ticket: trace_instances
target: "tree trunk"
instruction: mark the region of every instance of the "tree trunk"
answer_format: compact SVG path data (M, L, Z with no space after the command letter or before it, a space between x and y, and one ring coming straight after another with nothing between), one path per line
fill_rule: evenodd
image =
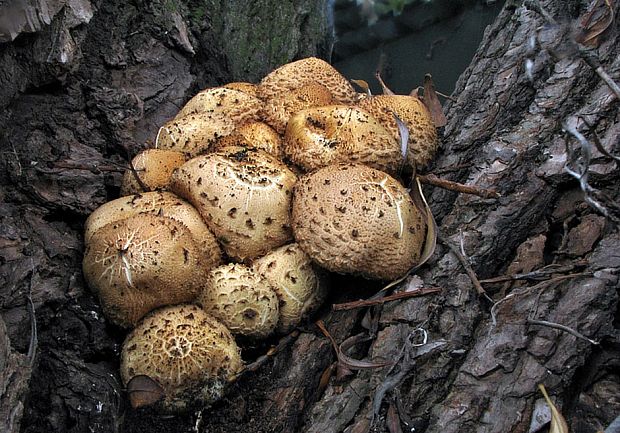
M149 410L130 410L118 379L118 354L123 332L107 324L81 276L82 226L87 213L118 194L120 168L197 89L234 80L258 80L267 70L296 57L330 52L326 2L253 2L251 20L240 14L242 2L38 1L39 13L3 34L14 40L0 45L0 93L2 142L0 268L0 422L4 431L21 431L243 432L530 432L548 413L536 385L543 383L574 433L601 430L618 414L620 347L617 326L620 236L618 232L619 165L594 146L596 139L611 154L620 155L618 98L600 77L601 70L620 82L620 48L618 19L600 36L600 46L590 52L589 64L571 38L590 1L540 0L548 18L535 8L538 2L508 3L486 36L447 107L442 150L430 171L451 180L496 190L502 197L490 199L424 187L438 224L441 240L433 257L418 273L425 286L441 287L441 293L387 303L374 308L333 311L328 305L318 314L337 343L357 334L372 337L348 352L352 358L392 362L388 367L357 370L341 378L326 375L335 359L331 343L312 325L255 372L244 375L215 407L183 416L163 418ZM329 304L371 296L378 285L339 276ZM480 295L458 256L470 264L487 295ZM595 344L549 325L549 321L569 328L601 344ZM564 167L589 172L580 184ZM483 280L506 275L500 282Z

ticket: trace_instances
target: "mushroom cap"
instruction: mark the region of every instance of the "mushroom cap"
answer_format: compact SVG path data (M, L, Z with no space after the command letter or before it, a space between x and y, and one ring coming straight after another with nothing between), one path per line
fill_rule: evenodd
M357 99L357 94L348 80L329 64L323 60L313 57L311 57L286 64L276 69L263 78L258 87L258 97L264 100L269 100L280 95L300 87L309 82L317 82L324 85L331 93L336 101L345 104L354 103Z
M175 119L180 119L189 115L197 114L201 117L212 119L215 118L225 118L231 120L236 126L250 120L258 120L258 113L263 103L257 98L249 94L239 90L223 87L215 87L206 89L200 92L188 101L175 117Z
M236 126L234 121L221 115L211 116L195 114L191 114L185 117L176 118L168 122L161 127L157 135L155 146L157 148L178 151L192 157L209 152L217 140L232 133Z
M279 309L280 315L276 331L283 333L288 332L300 324L303 320L316 311L327 295L328 282L327 273L312 263L311 258L302 250L298 244L294 243L276 249L253 262L252 268L270 282L279 300Z
M120 371L122 380L125 387L135 376L146 375L162 387L164 393L163 408L171 413L185 410L196 404L210 404L221 397L226 386L242 367L240 351L233 337L227 328L196 305L178 305L158 309L146 316L126 338L122 346Z
M328 105L333 103L333 98L331 92L323 85L314 81L305 84L298 88L284 94L282 94L268 100L260 113L262 119L274 128L278 133L282 134L285 132L287 124L291 116L303 109Z
M174 172L171 186L172 190L192 203L198 210L229 256L238 261L248 260L260 256L292 239L290 227L290 207L292 192L297 176L284 164L264 151L252 148L228 147L218 152L198 157L187 162Z
M420 210L413 203L406 189L397 181L386 173L363 165L339 164L328 166L301 178L295 188L292 211L292 224L295 238L303 250L317 263L330 271L355 274L371 279L390 280L400 277L419 261L425 237L425 221Z
M157 149L146 149L135 156L132 161L132 165L143 184L150 190L163 189L167 189L170 179L173 170L181 165L187 160L183 153L171 150ZM129 168L124 174L121 185L120 196L125 196L138 193L143 192L141 186L136 179L134 174Z
M263 150L280 159L283 157L282 144L282 140L279 134L270 126L266 123L258 121L251 121L237 127L233 133L225 137L220 138L216 143L214 147L214 151L218 151L223 148L229 146L233 146L252 147Z
M400 144L399 129L392 113L396 114L405 124L409 128L408 155L408 164L414 163L418 166L424 166L433 158L438 146L438 140L437 131L429 111L419 98L415 96L401 95L378 95L361 99L357 105L367 111L389 130Z
M286 131L284 141L284 152L291 161L307 171L314 170L327 165L339 162L348 162L365 164L394 174L401 165L402 158L399 144L389 131L365 111L357 107L341 105L331 105L302 110L290 118Z
M247 266L240 264L230 263L211 270L206 278L204 286L198 296L197 301L207 313L221 321L232 333L255 338L265 338L274 331L279 317L278 299L270 283L258 273Z
M257 90L258 86L256 84L247 82L233 82L223 85L222 87L226 88L240 91L254 97L257 97Z
M222 260L222 252L214 235L205 223L198 211L190 204L173 193L167 192L149 192L119 198L106 203L95 210L86 220L84 237L87 247L93 234L102 227L108 224L141 214L148 214L171 218L185 225L198 245L205 259L204 266L211 268L219 265Z
M135 216L105 225L95 232L90 238L83 260L83 272L89 287L99 296L106 318L122 327L133 327L139 319L152 310L160 306L194 301L206 273L205 258L187 228L181 223L169 218L145 214Z

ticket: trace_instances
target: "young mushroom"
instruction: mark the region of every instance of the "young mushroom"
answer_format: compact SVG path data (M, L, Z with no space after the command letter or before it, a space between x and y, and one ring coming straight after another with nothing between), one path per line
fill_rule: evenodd
M169 184L172 171L183 164L186 160L185 154L177 151L160 149L146 149L135 156L132 160L132 165L135 172L130 169L125 171L122 181L120 194L123 196L145 192L142 187L143 184L150 191L161 189L167 189ZM139 181L135 177L139 177Z
M258 121L252 121L243 124L237 127L232 134L228 135L217 140L213 148L215 152L229 146L252 147L263 150L279 159L283 158L282 140L279 134L270 126L266 123Z
M113 200L97 208L86 220L84 237L87 247L93 234L102 227L108 224L141 214L148 214L171 218L183 224L197 243L204 258L206 267L210 268L220 265L222 258L222 253L215 237L203 220L198 211L189 203L172 193L168 192L147 192L147 193L128 196Z
M232 333L254 338L265 338L274 331L279 318L278 299L270 283L259 274L245 265L232 263L227 265L223 265L210 271L198 296L197 301L207 313L221 321Z
M279 300L279 319L276 330L281 333L286 333L290 331L318 309L327 294L328 282L328 273L314 264L311 259L297 244L293 243L276 249L253 262L252 268L266 279L272 286Z
M275 97L268 100L260 113L262 119L276 130L280 134L284 134L288 123L291 116L300 111L307 108L325 106L333 103L332 93L323 85L314 81L305 84L298 88L284 94Z
M123 327L132 327L141 318L153 309L161 306L193 301L196 296L208 270L205 257L187 228L177 221L164 217L145 214L135 216L105 225L96 231L90 238L83 260L83 274L90 288L97 294L107 318L114 323Z
M206 89L200 92L188 101L175 117L175 119L180 119L190 115L196 114L204 118L225 118L231 120L236 126L250 120L257 120L262 103L259 99L247 93L233 88L220 87Z
M171 186L172 190L192 203L198 210L229 256L238 261L250 260L288 242L292 237L290 226L290 206L293 187L298 178L288 167L266 152L254 148L228 147L218 152L192 159L175 171Z
M311 171L338 162L349 162L363 164L392 173L396 172L401 165L402 157L398 142L389 131L365 111L357 107L341 105L331 105L329 106L309 108L298 112L289 120L284 139L284 152L291 161L306 171Z
M370 279L391 280L400 277L418 262L425 238L426 228L422 213L413 203L406 189L396 180L384 172L362 165L339 164L328 166L301 178L295 188L292 211L292 224L295 238L301 247L316 263L333 272L356 274Z
M221 115L212 116L195 114L191 114L185 117L176 118L168 122L161 127L158 132L155 144L155 148L182 152L191 158L203 154L210 152L218 139L232 133L236 129L236 124L230 119Z
M336 102L344 104L350 104L356 102L357 98L357 94L347 79L328 63L320 59L314 57L310 57L293 62L281 66L270 73L262 79L258 86L258 97L264 100L269 100L281 96L310 82L318 82L324 86L329 90Z
M139 393L140 389L134 385L145 376L155 383L161 394L162 400L158 402L165 411L175 413L210 404L221 398L227 386L242 367L242 362L239 349L229 330L222 324L195 305L177 305L155 310L143 319L124 341L121 356L120 372L123 383L132 398L132 392ZM132 403L136 407L146 404L135 398Z
M364 98L357 105L368 112L390 131L394 138L400 142L400 134L394 114L407 126L409 133L407 162L419 166L425 166L434 156L439 143L436 129L429 111L421 100L415 96L401 95L377 95Z

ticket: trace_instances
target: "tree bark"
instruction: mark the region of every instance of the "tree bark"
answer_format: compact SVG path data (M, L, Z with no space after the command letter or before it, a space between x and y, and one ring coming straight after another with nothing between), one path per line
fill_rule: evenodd
M620 83L619 27L617 18L603 34L588 63L571 38L590 2L550 0L508 4L486 33L480 48L445 109L448 119L441 152L429 171L451 180L499 191L501 198L487 199L428 187L424 189L439 226L441 242L431 260L417 273L427 287L441 287L441 293L396 301L368 309L333 311L327 304L318 315L338 344L357 333L371 338L350 350L350 357L393 363L388 367L363 369L341 378L327 375L335 358L330 342L312 324L257 371L243 376L220 403L196 413L166 419L149 410L131 411L117 377L118 355L123 333L107 324L81 277L82 226L87 213L118 194L120 165L153 137L157 127L199 88L234 80L256 80L278 64L304 55L327 54L330 42L325 2L264 2L251 10L258 22L275 15L276 28L258 26L238 12L236 2L47 2L48 20L18 27L4 34L34 30L0 46L2 171L0 292L0 354L0 419L9 414L6 431L22 431L123 432L398 432L530 432L547 413L537 384L544 384L574 433L601 430L618 414L620 344L617 323L620 258L618 164L595 147L596 139L609 154L620 155L618 98L591 65L592 60ZM357 279L339 276L328 304L370 297L379 286ZM470 264L491 301L479 295L462 261ZM588 171L587 185L567 173L564 167ZM600 344L594 344L549 324L560 324ZM535 6L540 4L553 20L546 19ZM36 320L28 312L31 299ZM592 148L579 141L578 131Z

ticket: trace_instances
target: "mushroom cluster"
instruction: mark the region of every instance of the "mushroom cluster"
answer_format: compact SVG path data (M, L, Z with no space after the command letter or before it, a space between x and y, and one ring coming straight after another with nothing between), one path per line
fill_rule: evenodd
M130 392L134 383L149 380L161 393L159 400L165 410L176 411L215 401L243 367L238 343L292 330L319 308L327 293L330 272L358 275L369 279L390 280L403 275L420 260L426 231L424 211L418 208L396 176L405 164L425 165L432 157L438 144L436 129L424 104L415 96L391 95L370 96L356 93L350 83L329 64L314 57L287 64L268 74L259 84L233 83L201 91L158 131L155 147L139 153L122 179L121 197L98 208L86 221L83 269L86 281L100 301L107 318L116 325L132 330L123 344L120 376ZM409 128L409 141L404 151L395 115ZM135 407L147 403L132 398Z

